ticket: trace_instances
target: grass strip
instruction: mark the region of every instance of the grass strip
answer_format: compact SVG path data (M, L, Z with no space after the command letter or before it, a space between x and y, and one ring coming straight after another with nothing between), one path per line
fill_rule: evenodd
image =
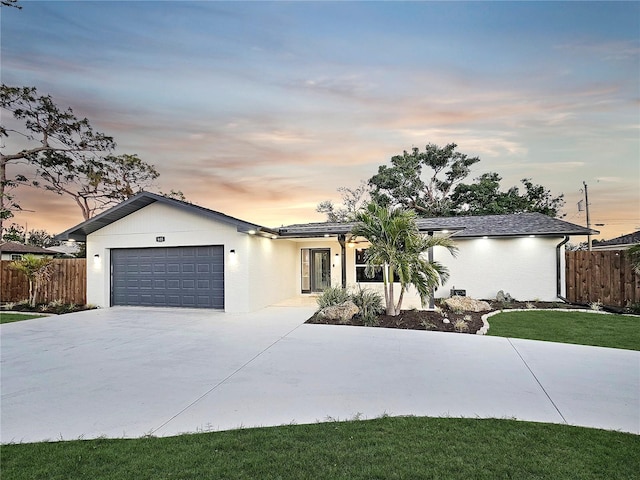
M567 479L638 478L640 470L640 437L630 434L561 425L520 422L511 420L398 417L373 420L286 426L178 436L166 438L112 439L9 445L2 446L1 464L3 480L50 479L181 479L405 479L414 478L463 479Z
M40 318L44 315L28 314L14 313L10 313L2 312L0 315L0 324L9 323L36 318Z
M543 310L533 311L504 312L489 318L489 329L487 335L586 345L635 350L640 350L640 316L607 315L585 312L566 312Z

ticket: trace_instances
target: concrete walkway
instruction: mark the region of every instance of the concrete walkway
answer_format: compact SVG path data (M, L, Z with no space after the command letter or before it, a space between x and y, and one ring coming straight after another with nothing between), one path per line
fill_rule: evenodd
M398 415L511 418L603 428L640 434L640 352L471 335L370 328L302 324L314 307L280 307L240 315L198 310L114 308L1 325L1 369L0 442L16 442L105 437L169 436L181 433L261 426Z

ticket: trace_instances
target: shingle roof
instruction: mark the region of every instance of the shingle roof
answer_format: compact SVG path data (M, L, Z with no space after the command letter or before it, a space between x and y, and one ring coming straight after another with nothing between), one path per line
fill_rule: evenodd
M55 236L59 240L69 240L86 241L86 236L147 206L153 203L158 202L174 206L186 211L200 214L221 222L236 226L239 232L249 233L253 232L268 235L276 235L277 231L248 222L193 204L173 199L148 192L142 192L136 195L104 212Z
M417 219L418 226L421 231L440 231L444 230L455 231L452 236L457 238L491 236L547 235L594 235L600 232L538 213L520 213L518 214L425 218ZM281 236L286 237L314 237L326 235L347 234L353 227L355 223L327 223L295 224L278 229Z
M4 252L20 254L38 254L55 255L59 252L32 245L26 245L14 242L5 242L0 244L0 251Z
M595 247L608 246L631 245L636 243L640 243L640 230L633 233L624 235L611 239L612 240L594 242L593 245Z
M86 236L153 203L158 202L174 206L188 212L197 213L218 221L235 226L239 232L260 234L272 237L307 238L348 234L356 223L333 223L329 222L298 224L272 229L248 222L196 205L147 192L141 192L122 203L88 220L57 235L55 239L86 241ZM447 230L456 232L452 235L457 238L487 236L550 235L594 235L600 232L538 213L522 213L518 214L429 218L418 219L418 225L421 231L438 231Z

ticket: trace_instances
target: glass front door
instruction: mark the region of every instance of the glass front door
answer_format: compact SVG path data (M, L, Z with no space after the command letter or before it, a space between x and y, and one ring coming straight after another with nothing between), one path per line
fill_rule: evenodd
M331 285L330 268L330 250L311 250L311 265L312 263L311 288L311 292L322 292Z
M331 286L330 255L330 249L302 249L301 254L301 281L302 293L321 292Z

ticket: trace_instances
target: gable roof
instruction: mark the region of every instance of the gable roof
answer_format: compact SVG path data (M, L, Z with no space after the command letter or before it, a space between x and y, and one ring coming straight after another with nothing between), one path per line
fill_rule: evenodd
M471 216L427 218L420 218L416 221L421 232L450 230L454 232L451 237L460 238L469 238L487 236L496 236L500 237L509 236L534 235L553 236L576 235L594 235L600 232L539 213L520 213L516 214ZM297 224L279 228L280 237L316 237L325 235L329 236L349 233L355 224L354 222L338 223L325 222L324 223Z
M269 236L277 236L277 231L248 222L193 204L173 199L149 192L142 192L134 196L102 213L55 236L58 240L67 240L86 241L86 236L131 214L140 210L149 205L157 202L175 207L187 212L195 213L209 218L213 220L235 226L238 232L259 234Z
M593 247L594 249L602 247L626 247L640 242L640 229L638 231L628 234L617 237L610 240L604 241L593 242Z
M5 242L0 244L0 252L22 254L29 254L52 255L57 255L58 252L37 246L31 245L25 245L20 243L12 242Z

